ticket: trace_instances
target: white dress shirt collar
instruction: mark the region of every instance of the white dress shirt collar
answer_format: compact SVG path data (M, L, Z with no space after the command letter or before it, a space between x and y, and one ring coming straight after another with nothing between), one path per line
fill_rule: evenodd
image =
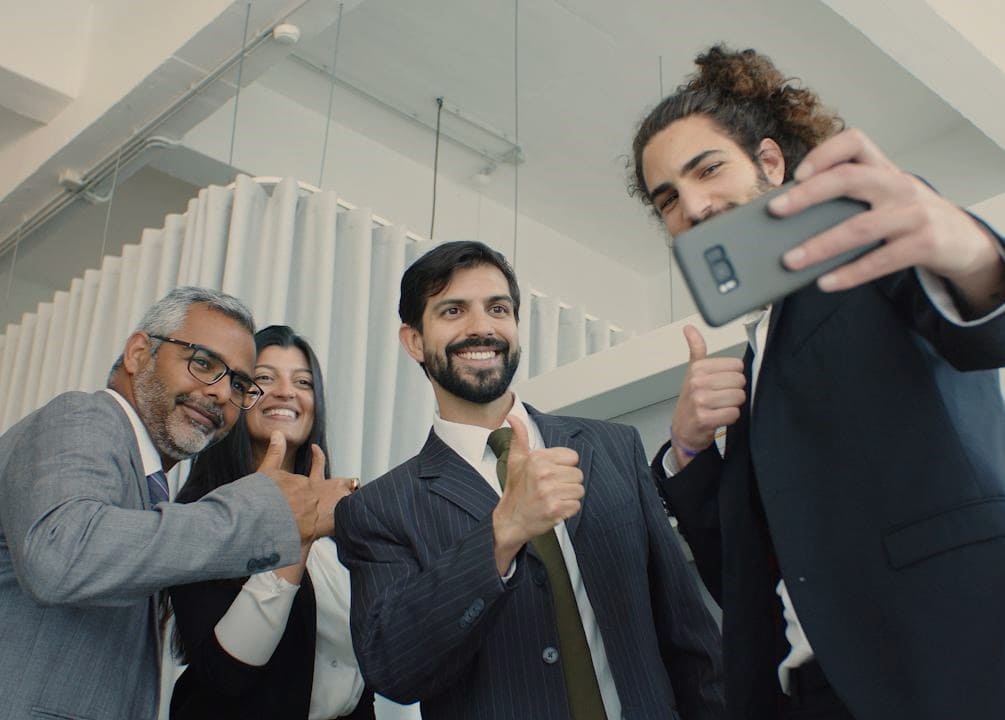
M491 431L484 427L459 423L443 419L436 409L433 420L433 428L438 437L449 447L476 468L480 466L486 451L488 437ZM509 412L523 423L528 432L530 446L532 450L541 448L543 443L536 424L532 422L526 409L515 392L511 392L513 404ZM509 427L509 421L505 419L500 427Z

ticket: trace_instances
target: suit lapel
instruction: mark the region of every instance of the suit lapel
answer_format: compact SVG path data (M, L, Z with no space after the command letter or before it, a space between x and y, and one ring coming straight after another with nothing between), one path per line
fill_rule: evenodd
M490 514L498 503L499 497L480 474L466 461L442 441L431 429L427 440L418 457L418 475L428 481L427 485L428 491L440 496L477 519L481 519Z
M579 467L583 474L585 495L583 501L583 507L579 513L566 520L566 527L571 539L575 538L589 495L589 488L592 476L593 454L593 448L579 434L578 428L571 425L559 417L542 414L527 404L528 411L540 430L545 447L567 447L577 452L579 456Z
M122 424L124 435L129 438L128 449L130 464L134 474L133 481L140 501L135 509L150 509L152 505L149 495L149 489L147 484L137 437L129 418L116 399L106 392L98 391L93 395L102 402L110 403L114 408Z

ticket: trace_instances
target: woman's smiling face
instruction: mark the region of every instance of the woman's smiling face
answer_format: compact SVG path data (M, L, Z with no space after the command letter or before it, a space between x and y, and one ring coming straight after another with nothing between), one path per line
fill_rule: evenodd
M264 449L268 444L272 431L279 430L285 435L288 450L294 451L306 442L310 435L314 420L314 380L307 357L298 347L266 346L259 354L253 376L255 381L264 391L263 398L246 414L246 424L253 445Z

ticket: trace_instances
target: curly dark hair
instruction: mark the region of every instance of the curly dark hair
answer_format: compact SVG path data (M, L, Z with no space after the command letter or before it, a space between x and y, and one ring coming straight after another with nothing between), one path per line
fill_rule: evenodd
M633 177L629 183L629 193L640 198L643 203L651 204L650 195L643 176L642 153L654 136L677 120L696 114L708 116L743 149L753 161L757 163L757 150L762 139L770 138L777 142L785 160L785 180L789 180L796 167L810 149L844 128L844 122L837 114L824 106L814 91L796 85L797 79L785 77L775 66L770 58L751 49L735 51L719 43L698 55L695 60L698 70L650 112L640 124L633 142Z

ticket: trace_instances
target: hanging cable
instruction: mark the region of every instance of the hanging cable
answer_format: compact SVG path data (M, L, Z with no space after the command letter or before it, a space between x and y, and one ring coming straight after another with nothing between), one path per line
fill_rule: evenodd
M512 265L515 271L517 267L519 200L519 95L519 55L518 51L519 43L518 23L519 19L519 0L514 0L514 45L513 54L514 66L513 71L514 79L514 191L513 205L514 209Z
M8 281L5 296L5 307L9 307L10 294L11 294L18 249L22 234L24 223L22 222L18 227L16 238L14 244Z
M332 119L334 96L336 84L336 67L341 27L341 23L344 3L340 3L336 24L335 38L331 66L329 96L325 127L324 137L321 155L321 164L317 186L322 189L326 162L329 137Z
M437 196L438 163L441 131L441 117L444 100L442 96L436 98L437 109L434 150L431 214L429 238L431 241L434 236L435 219Z
M246 4L246 11L242 39L240 59L238 65L237 81L229 152L228 159L228 165L233 167L233 162L239 101L240 97L242 81L243 68L247 47L247 36L250 19L251 7L251 0Z
M107 200L106 214L100 252L98 258L98 267L100 267L106 250L108 234L110 225L110 218L115 194L117 187L117 178L120 166L122 151L121 145L117 154L110 189Z

